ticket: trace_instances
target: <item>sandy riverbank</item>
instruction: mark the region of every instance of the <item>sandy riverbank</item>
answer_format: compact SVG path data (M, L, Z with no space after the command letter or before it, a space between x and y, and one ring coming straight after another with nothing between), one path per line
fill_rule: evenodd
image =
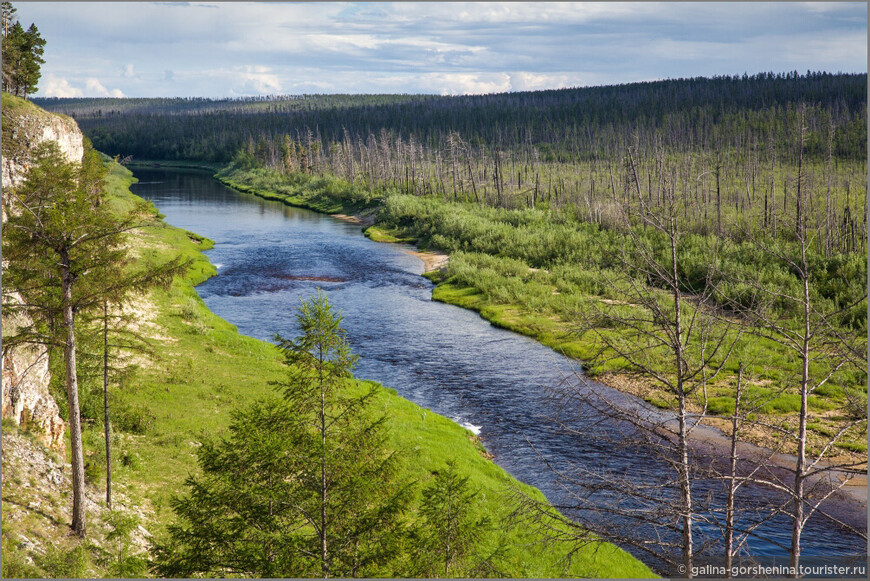
M355 224L359 224L361 227L366 228L373 225L375 220L372 216L363 216L340 214L331 214L332 217L339 219L343 221Z
M421 259L424 264L424 273L431 272L445 267L449 259L448 255L444 253L429 251L405 250L405 252ZM363 228L367 228L373 225L375 221L374 217L370 215L360 216L361 215L332 214L330 216L346 222L360 225Z
M424 262L424 273L431 272L446 267L449 259L448 255L443 253L428 251L414 251L408 250L406 252L419 258Z

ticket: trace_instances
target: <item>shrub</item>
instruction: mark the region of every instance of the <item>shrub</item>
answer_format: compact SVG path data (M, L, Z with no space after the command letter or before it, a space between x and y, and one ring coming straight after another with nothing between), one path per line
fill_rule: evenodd
M73 546L69 544L49 544L44 554L35 557L34 561L44 571L44 577L55 578L82 578L90 576L86 573L91 565L89 552L83 544L77 544Z

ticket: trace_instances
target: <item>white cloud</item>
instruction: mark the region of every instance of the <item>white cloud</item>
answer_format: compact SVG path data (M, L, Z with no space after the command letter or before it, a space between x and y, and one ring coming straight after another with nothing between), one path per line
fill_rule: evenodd
M511 89L515 91L528 91L574 87L590 84L588 80L584 82L582 74L570 72L566 73L551 73L515 72L510 74L510 79Z
M525 2L323 3L229 2L210 5L199 3L165 5L141 2L22 2L18 13L23 22L35 21L48 39L40 95L77 94L109 95L122 93L137 96L270 94L284 91L477 93L488 91L529 90L626 82L669 77L791 70L866 71L867 26L865 5L859 3L677 2L624 3L608 2ZM86 86L89 77L100 81Z
M511 77L505 73L484 73L429 73L419 76L419 85L422 89L439 93L443 95L460 95L494 93L506 92L511 90Z
M845 2L833 2L828 1L824 2L804 2L800 5L811 13L827 13L840 11L849 7L849 3Z
M771 43L780 46L787 46L789 50L783 52L784 59L799 67L805 63L815 61L817 67L824 67L835 73L838 66L842 69L858 69L862 63L866 66L866 58L868 42L867 29L861 32L840 34L835 37L813 34L809 34L802 37L774 37Z
M89 94L88 96L123 98L125 96L123 92L117 88L110 91L96 78L87 78L85 85L85 89Z
M52 75L47 75L45 81L40 88L42 93L47 97L58 97L62 98L81 97L83 94L81 89L71 86L67 80L63 78L58 78Z
M192 79L204 77L220 83L229 88L229 93L234 96L260 94L280 94L282 90L282 83L278 75L271 68L261 65L248 65L240 67L211 69L197 73L184 74L185 79ZM176 73L172 73L171 79L177 78Z
M425 21L439 20L472 24L561 23L579 23L628 15L636 15L658 10L654 4L609 2L486 2L456 3L433 2L435 3L397 3L390 6L395 13L408 20Z
M269 68L262 66L247 66L244 71L240 73L240 77L244 81L243 86L244 90L248 93L254 92L260 94L280 93L282 89L281 84L277 75L272 73Z
M98 79L93 77L86 79L84 89L73 85L65 78L60 78L52 74L48 74L40 88L43 95L47 97L58 97L62 98L81 97L85 96L90 97L112 97L121 98L125 97L124 93L119 89L108 90Z

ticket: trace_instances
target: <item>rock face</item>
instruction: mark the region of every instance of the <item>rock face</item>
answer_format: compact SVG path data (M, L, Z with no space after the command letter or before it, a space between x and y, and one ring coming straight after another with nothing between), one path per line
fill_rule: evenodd
M2 417L11 419L22 427L34 433L43 444L50 448L61 452L65 452L64 437L64 423L59 414L59 409L53 397L49 394L48 387L50 377L47 351L43 346L29 345L3 350L2 363ZM5 333L14 334L16 326L30 322L18 315L12 316L3 315L3 327ZM16 293L9 296L14 300L20 300Z
M83 155L83 141L82 134L75 121L68 117L50 114L32 105L3 112L3 133L2 186L4 191L21 183L24 175L30 164L30 156L41 143L48 141L56 142L62 154L70 161L81 162Z
M8 349L4 347L2 357L2 418L9 418L34 433L41 442L53 449L64 452L64 420L60 417L58 406L48 390L49 378L48 357L44 347L27 345ZM23 181L33 153L40 144L50 140L56 142L62 153L69 161L80 162L83 156L83 140L81 132L73 120L63 116L50 114L30 104L4 95L2 124L3 130L2 182L4 202L8 191ZM9 315L4 313L2 323L4 336L13 336L17 328L31 323L24 314ZM4 289L4 301L21 302L20 296L11 289ZM3 223L7 219L4 210Z

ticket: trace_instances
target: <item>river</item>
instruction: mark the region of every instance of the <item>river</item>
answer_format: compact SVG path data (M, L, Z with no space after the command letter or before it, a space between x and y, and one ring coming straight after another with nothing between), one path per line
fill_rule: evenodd
M295 308L322 287L335 307L342 311L351 348L361 357L354 375L395 388L400 395L460 423L477 433L498 464L517 478L540 488L553 503L566 500L562 487L543 459L560 468L575 462L589 469L607 470L639 484L667 473L661 462L640 450L625 450L567 434L548 419L558 412L548 390L574 375L577 365L529 338L493 327L474 312L431 300L432 284L420 275L424 264L403 245L374 243L363 236L359 225L230 190L203 172L137 168L135 174L141 181L130 189L136 194L153 201L169 223L215 240L215 247L206 253L219 273L196 288L211 311L236 325L241 333L271 342L274 333L296 337ZM804 532L804 555L865 555L866 542L821 518L812 518ZM791 521L780 515L759 529L771 540L787 546ZM751 540L750 552L755 555L783 555L774 542ZM708 496L703 484L696 494L699 499ZM582 513L579 518L596 518Z

